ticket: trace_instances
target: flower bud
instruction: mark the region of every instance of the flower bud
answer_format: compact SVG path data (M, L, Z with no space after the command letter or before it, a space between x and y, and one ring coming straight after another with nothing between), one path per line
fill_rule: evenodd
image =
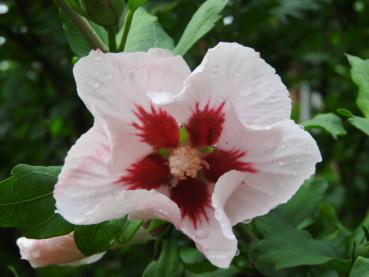
M110 26L118 23L120 17L123 11L124 7L124 0L81 0L81 6L85 13L88 17L90 19L96 23L103 26Z
M73 234L71 233L63 236L48 238L50 239L28 239L24 237L18 239L17 244L20 250L22 259L28 260L32 267L37 268L56 264L63 265L76 265L92 263L96 261L102 257L103 253L93 255L89 257L85 257L76 246L74 241Z

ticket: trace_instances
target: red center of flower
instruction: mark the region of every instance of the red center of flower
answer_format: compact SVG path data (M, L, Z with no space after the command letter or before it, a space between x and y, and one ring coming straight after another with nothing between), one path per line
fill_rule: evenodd
M237 149L227 150L219 149L216 145L222 132L225 116L223 111L224 103L211 109L208 105L201 109L198 103L187 124L180 128L175 119L168 113L160 108L156 109L152 106L149 112L138 106L135 114L140 122L131 123L138 131L137 135L146 143L153 147L153 152L147 156L133 164L118 181L132 190L137 189L158 189L162 186L167 186L169 193L169 197L180 207L183 217L188 217L196 228L202 217L207 220L207 209L210 209L211 187L222 175L231 170L237 170L247 172L256 172L251 164L242 161L246 153Z

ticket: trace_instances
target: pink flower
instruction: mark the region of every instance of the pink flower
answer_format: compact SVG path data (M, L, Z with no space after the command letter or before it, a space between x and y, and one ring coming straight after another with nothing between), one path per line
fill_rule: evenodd
M63 265L71 265L73 266L92 263L100 259L103 255L103 253L94 255L86 258L78 249L74 243L73 234L71 233L66 235L47 239L29 239L22 237L17 240L17 244L20 250L22 259L28 260L32 267L37 268L56 264Z
M58 210L69 221L76 224L91 224L128 215L132 218L146 219L157 218L169 221L194 241L198 249L214 264L220 267L228 267L237 250L237 242L232 230L233 225L266 213L273 208L289 199L315 170L315 164L321 160L319 150L313 138L290 119L291 103L288 92L273 68L263 61L255 50L233 43L221 43L209 50L201 64L192 73L182 58L162 49L152 49L146 53L133 53L105 54L95 51L78 62L74 69L78 93L94 117L94 126L78 140L69 152L54 192Z

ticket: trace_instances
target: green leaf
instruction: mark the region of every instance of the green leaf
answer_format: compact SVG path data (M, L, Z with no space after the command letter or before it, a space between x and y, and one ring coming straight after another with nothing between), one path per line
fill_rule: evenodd
M162 227L168 223L166 221L153 219L154 220L150 220L150 222L148 226L146 227L145 228L146 231L150 233L153 232L154 232L161 229L161 226ZM159 227L160 229L158 229Z
M22 233L29 238L47 238L67 234L73 230L75 227L63 219L59 214L55 213L55 201L53 197L53 190L61 167L55 166L48 167L24 165L22 164L15 167L12 171L12 177L5 180L0 183L0 227L16 227L21 228Z
M124 218L115 220L107 221L101 223L92 225L76 226L74 234L74 238L77 246L80 251L86 256L88 256L105 251L112 247L113 245L118 243L122 244L128 242L138 230L142 223L141 221L129 221L126 216Z
M214 27L216 22L221 18L221 13L225 7L229 0L206 0L200 7L193 16L188 24L177 45L174 51L175 53L183 56L197 41L207 33Z
M138 9L138 8L143 5L148 1L146 0L128 0L128 5L129 9L134 10Z
M277 208L279 215L290 224L296 226L299 224L309 216L323 199L325 193L328 187L326 181L319 179L313 179L306 182L293 197L293 198L286 203L282 205Z
M262 263L267 264L274 265L277 270L285 268L288 268L305 265L316 265L328 263L334 260L339 261L341 254L335 246L329 243L313 239L309 233L305 231L296 229L280 217L275 211L266 216L256 219L254 222L256 229L266 237L262 240L257 242L253 248L252 251L253 258Z
M150 263L146 268L142 276L145 277L175 277L184 276L184 267L180 259L177 246L174 240L168 240L163 243L161 254L158 260Z
M64 13L61 10L60 14L63 21L63 26L65 30L68 41L73 53L79 57L87 56L92 49L89 43L81 33ZM108 38L105 29L92 22L89 22L92 27L96 33L102 40L102 41L107 42Z
M321 128L331 134L334 139L336 139L340 135L346 135L347 133L343 127L342 124L341 119L336 115L332 113L328 113L324 114L319 114L317 115L313 118L302 123L303 126L308 129L313 128Z
M157 17L151 15L142 8L138 8L133 17L131 28L128 34L127 42L125 47L125 51L131 52L136 51L146 51L151 48L157 47L158 48L170 49L170 50L174 48L174 43L172 39L162 28L158 21Z
M369 260L368 258L358 257L355 261L353 266L350 272L349 277L368 277L369 275Z
M357 105L362 112L366 118L369 118L369 60L364 60L358 57L347 55L347 57L351 66L351 75L352 79L359 89L359 93L356 102Z
M365 134L369 136L369 118L365 118L356 116L352 116L354 117L348 118L348 120L349 122L358 129L365 133Z
M354 231L351 236L347 245L347 255L352 256L356 256L357 249L363 244L367 241L365 229L369 229L369 212L368 212L357 228Z
M204 255L194 248L186 247L188 248L182 248L179 253L182 261L183 261L185 269L190 272L195 273L200 273L213 272L217 270L218 268L210 263L204 256Z
M66 0L66 1L71 8L75 11L84 16L87 16L83 10L81 6L81 4L79 0Z
M337 112L343 116L347 117L350 118L348 117L353 117L353 116L352 112L344 108L340 108L336 110L338 111Z

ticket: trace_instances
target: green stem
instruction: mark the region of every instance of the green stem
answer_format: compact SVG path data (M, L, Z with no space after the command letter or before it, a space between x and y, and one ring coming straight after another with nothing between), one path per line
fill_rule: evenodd
M235 227L237 232L241 238L243 240L246 242L254 241L258 241L259 240L255 234L249 229L247 225L240 223L242 224L239 224Z
M135 10L129 9L128 10L127 15L126 15L123 27L123 33L121 41L119 47L118 51L124 51L125 49L126 44L128 35L131 25L134 13L135 13Z
M89 43L92 48L95 49L99 49L104 52L107 52L108 50L106 46L102 40L99 37L87 20L78 14L63 0L55 0L63 11L80 31Z
M116 35L116 25L113 25L108 27L108 31L109 47L110 52L117 52Z

